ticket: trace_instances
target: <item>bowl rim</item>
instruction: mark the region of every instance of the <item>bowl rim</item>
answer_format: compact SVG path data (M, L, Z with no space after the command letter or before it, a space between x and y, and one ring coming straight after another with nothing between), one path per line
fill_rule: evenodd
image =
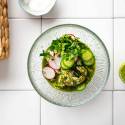
M23 0L18 0L19 6L27 13L33 16L41 16L47 14L54 6L56 2L56 0L53 0L53 2L51 2L51 7L50 5L49 9L44 10L43 12L41 11L37 11L36 13L32 11L31 11L23 5L21 1Z
M110 72L110 59L108 51L105 45L98 35L89 29L85 27L78 24L70 23L64 23L66 24L62 24L54 26L46 30L39 35L39 36L34 42L29 52L27 64L27 68L29 79L33 87L41 97L45 99L47 101L58 106L67 107L75 107L83 105L87 103L92 100L100 94L104 88L108 80ZM95 39L98 39L104 48L104 49L106 53L108 64L108 70L106 78L104 83L102 87L101 87L89 98L84 102L79 104L71 105L66 105L66 104L64 105L50 100L46 97L40 93L36 86L34 84L31 77L30 76L29 66L31 54L33 48L38 41L41 37L42 36L51 30L53 30L55 28L61 27L63 26L73 26L81 28L87 31L88 32L89 32L97 38Z

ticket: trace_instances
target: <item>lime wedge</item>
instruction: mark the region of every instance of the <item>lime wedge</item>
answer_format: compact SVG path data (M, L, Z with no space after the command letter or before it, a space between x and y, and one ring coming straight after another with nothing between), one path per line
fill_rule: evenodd
M119 75L123 83L125 83L125 63L121 65L119 71Z

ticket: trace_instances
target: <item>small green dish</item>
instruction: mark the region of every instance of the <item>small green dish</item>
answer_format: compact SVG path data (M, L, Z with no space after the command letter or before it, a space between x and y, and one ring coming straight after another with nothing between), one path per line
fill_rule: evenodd
M125 82L125 63L124 63L120 66L119 73L120 78L124 84Z

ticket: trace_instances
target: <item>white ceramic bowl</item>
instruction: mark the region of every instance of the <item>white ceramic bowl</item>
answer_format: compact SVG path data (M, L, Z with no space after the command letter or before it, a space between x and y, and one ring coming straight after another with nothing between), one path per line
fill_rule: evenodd
M19 4L22 9L28 13L35 16L40 16L46 14L52 9L56 2L56 0L51 0L47 7L43 10L42 9L41 11L39 7L39 11L37 9L36 11L31 9L29 6L28 2L24 2L27 0L19 0Z
M36 40L31 49L28 60L28 73L32 84L38 93L44 98L50 102L61 106L69 106L69 107L73 106L77 106L85 103L89 101L98 95L102 90L106 84L109 74L110 66L110 62L108 52L105 46L100 38L94 33L88 29L84 27L78 25L72 24L63 24L65 25L61 25L51 28L40 35L40 37ZM89 83L84 91L78 92L67 92L58 90L52 87L43 76L42 71L41 65L42 61L40 54L42 51L47 49L50 45L52 41L52 40L56 39L65 34L71 34L71 33L80 38L81 40L82 41L90 47L94 54L96 59L96 68L94 76L90 83Z

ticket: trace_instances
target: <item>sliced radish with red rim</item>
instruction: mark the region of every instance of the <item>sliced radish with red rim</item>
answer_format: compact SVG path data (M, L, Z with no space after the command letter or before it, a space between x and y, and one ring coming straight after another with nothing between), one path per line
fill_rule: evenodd
M43 74L45 78L49 79L53 79L55 76L55 72L52 68L48 67L45 67L43 70Z

